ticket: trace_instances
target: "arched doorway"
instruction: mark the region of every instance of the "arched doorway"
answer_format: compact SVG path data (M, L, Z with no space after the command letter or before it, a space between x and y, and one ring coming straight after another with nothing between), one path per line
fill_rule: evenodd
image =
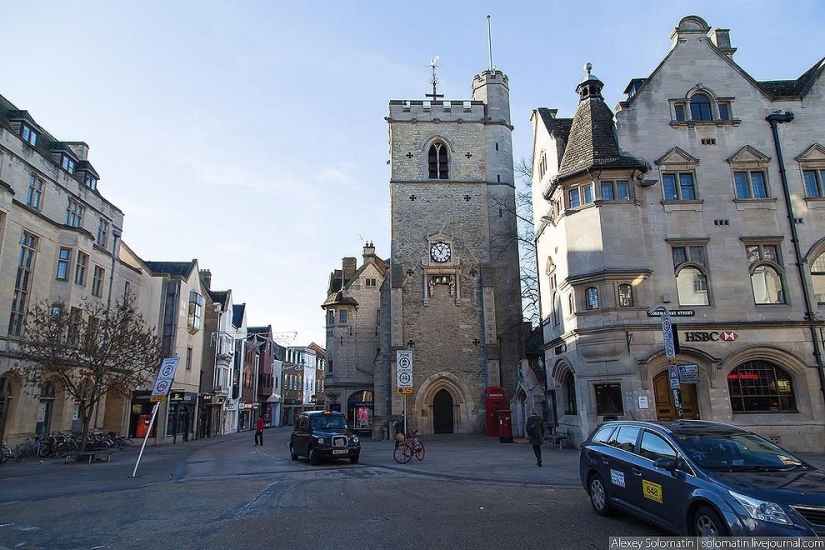
M444 389L440 389L435 395L433 399L433 429L434 433L454 433L453 416L453 399L449 392Z
M674 404L668 371L666 369L653 378L657 420L664 421L676 420L677 416L676 409ZM697 394L695 384L681 384L683 419L700 419L699 413Z

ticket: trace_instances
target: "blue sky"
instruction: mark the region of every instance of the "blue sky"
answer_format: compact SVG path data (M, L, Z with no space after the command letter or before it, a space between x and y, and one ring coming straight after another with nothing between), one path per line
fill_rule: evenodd
M246 302L250 325L272 324L274 332L299 332L295 344L324 343L323 302L330 270L340 267L342 256L360 256L364 240L374 241L379 256L389 256L388 134L385 119L390 99L415 99L430 91L428 61L439 55L439 90L449 99L469 99L472 77L488 66L486 14L492 15L493 63L509 75L516 161L531 154L530 113L536 107L559 108L559 116L573 116L577 98L574 90L588 61L605 85L604 96L613 107L631 78L648 76L670 49L669 33L684 15L700 15L714 28L730 28L735 61L758 80L796 78L824 55L825 2L691 1L512 2L407 3L244 1L100 1L52 2L31 0L4 5L4 50L0 92L59 139L84 141L90 145L90 160L101 176L99 191L125 212L124 240L146 261L185 261L197 257L202 268L212 269L214 289L232 289L236 302Z

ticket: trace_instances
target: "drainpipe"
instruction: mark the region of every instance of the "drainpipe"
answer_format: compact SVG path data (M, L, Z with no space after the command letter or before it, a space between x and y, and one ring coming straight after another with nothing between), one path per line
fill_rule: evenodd
M790 111L781 112L777 111L767 116L765 120L770 124L776 151L786 207L788 220L791 230L792 242L805 305L805 319L810 323L809 327L813 345L815 359L817 364L821 391L825 397L825 374L820 344L814 323L816 319L816 314L813 310L809 287L806 283L805 272L803 266L802 256L792 203L778 131L778 124L789 123L794 120L794 114Z

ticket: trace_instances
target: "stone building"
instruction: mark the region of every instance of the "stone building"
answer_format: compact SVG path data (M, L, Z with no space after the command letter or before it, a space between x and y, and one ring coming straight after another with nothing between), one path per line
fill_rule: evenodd
M483 433L487 428L486 393L490 390L513 399L522 347L519 263L516 234L515 194L508 78L501 70L490 69L473 78L471 99L447 100L434 89L426 100L391 100L389 105L390 189L391 211L391 269L384 285L381 328L383 339L374 385L376 425L382 425L401 414L405 401L408 421L422 433ZM413 351L412 393L405 396L396 393L396 351L405 349Z
M342 269L336 269L330 274L326 301L322 304L326 319L326 351L325 396L327 408L344 412L353 426L359 424L358 417L366 417L371 430L374 405L374 377L381 344L380 325L380 291L387 274L388 264L376 256L373 242L367 242L363 248L363 263L359 268L355 257L342 258Z
M757 81L734 61L729 29L712 30L702 18L688 15L671 33L672 49L648 78L632 78L614 115L601 96L602 83L590 70L576 89L581 99L573 119L558 118L555 109L534 109L533 193L546 369L559 425L567 425L577 442L602 420L613 418L672 419L677 416L660 318L647 316L652 308L672 310L680 348L674 358L684 374L679 386L684 417L726 421L754 430L794 450L813 451L825 444L822 348L825 266L825 185L825 125L823 59L795 80Z
M31 387L12 371L19 358L18 351L27 309L42 301L61 302L67 307L80 310L84 300L113 305L122 299L127 284L132 283L130 291L140 296L139 277L117 260L124 219L123 212L101 194L99 187L100 176L88 159L89 147L86 143L61 141L40 126L28 111L19 109L0 95L0 437L13 445L28 437L57 430L72 431L81 427L74 399L46 381L39 387ZM94 420L98 427L120 431L126 414L123 398L101 401Z

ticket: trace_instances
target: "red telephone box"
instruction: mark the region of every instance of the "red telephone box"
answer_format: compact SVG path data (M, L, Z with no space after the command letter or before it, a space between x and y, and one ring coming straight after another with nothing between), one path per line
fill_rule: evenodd
M507 407L504 388L498 387L488 387L485 392L486 396L486 410L487 432L487 436L499 436L499 411L507 409Z

